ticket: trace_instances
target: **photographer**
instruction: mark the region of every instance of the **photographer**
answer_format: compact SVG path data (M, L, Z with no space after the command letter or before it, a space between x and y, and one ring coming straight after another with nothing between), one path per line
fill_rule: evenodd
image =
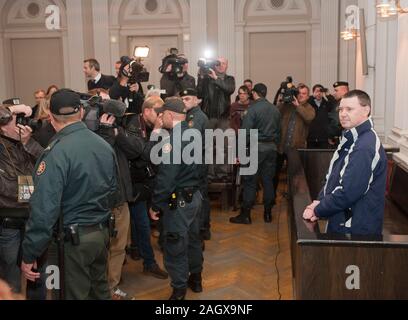
M132 113L140 114L142 105L144 100L144 94L143 89L140 82L133 81L131 71L131 63L135 61L127 57L121 57L122 64L120 68L118 77L111 88L110 87L109 95L112 99L117 100L121 99L128 107L127 112Z
M162 90L166 90L166 94L161 95L163 100L164 100L168 97L176 96L180 92L185 90L189 88L195 88L196 86L195 78L188 74L188 60L182 55L172 54L163 59L163 63L159 70L163 75L160 81L160 85Z
M143 260L143 272L145 275L152 276L159 279L168 279L168 274L159 267L156 261L150 238L151 235L150 222L147 211L147 206L151 199L152 188L155 180L156 168L151 164L150 155L152 149L156 143L149 138L153 133L153 131L161 129L162 125L162 120L156 111L165 103L158 97L153 97L146 99L143 105L141 114L131 116L126 119L126 131L128 136L141 141L143 151L138 153L134 152L130 158L130 175L132 180L134 201L129 204L131 215L131 243L130 252L131 256L137 258L139 253ZM121 147L129 149L125 141L121 141Z
M314 109L316 114L315 118L310 125L309 129L309 133L307 143L309 149L329 149L329 115L332 110L332 104L328 99L326 95L328 93L328 89L325 89L322 85L318 84L313 87L313 96L310 97L308 102Z
M109 143L114 148L118 163L118 172L120 196L120 200L117 207L113 209L113 214L115 218L115 224L117 235L111 239L108 263L108 280L113 300L119 300L126 299L127 293L123 292L118 286L121 278L122 268L126 254L125 250L127 243L130 220L130 215L128 203L134 201L132 184L129 167L129 159L140 155L143 151L143 145L141 140L134 136L128 135L124 126L124 118L126 110L126 105L120 101L112 100L106 100L101 103L104 113L100 118L100 127L97 133Z
M231 102L231 96L235 90L235 78L226 74L228 67L228 60L224 58L219 58L216 62L206 63L204 65L200 64L199 78L197 87L199 98L202 99L202 109L207 115L209 119L227 119L229 115L229 110Z
M309 127L316 115L316 113L312 106L308 103L310 93L310 89L304 84L298 84L297 90L290 81L283 90L283 103L279 104L278 108L281 113L282 118L281 127L282 129L281 142L278 153L276 172L274 181L275 193L277 189L279 180L279 175L286 157L287 151L291 149L299 149L306 148Z
M24 105L11 105L7 106L0 106L0 253L0 278L4 279L11 285L12 289L15 293L20 293L21 289L21 273L18 264L18 258L22 239L29 210L28 201L31 195L32 175L37 157L39 157L43 150L40 145L31 138L32 130L29 126L23 126L16 123L17 117L30 117L32 113L32 108ZM29 299L35 296L45 299L45 291L44 286L33 292L29 286L27 289L27 296ZM23 209L17 215L17 209Z

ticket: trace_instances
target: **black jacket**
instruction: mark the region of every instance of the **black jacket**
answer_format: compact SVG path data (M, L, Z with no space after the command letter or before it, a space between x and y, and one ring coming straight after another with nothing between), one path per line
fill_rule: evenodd
M332 112L333 106L328 100L323 99L319 108L316 103L314 97L310 97L308 102L314 109L316 113L316 117L312 122L309 127L309 131L308 140L310 142L327 142L329 138L329 114Z
M177 96L183 90L196 87L196 83L195 78L187 73L181 78L175 77L173 77L167 73L164 73L160 81L160 85L162 90L166 90L166 94L162 95L162 99L164 99L168 97Z
M199 78L197 87L198 93L199 98L202 99L202 110L205 112L209 119L218 119L222 118L226 119L229 115L229 110L231 103L231 96L235 90L235 81L234 77L226 75L222 75L216 80L212 79L208 77Z
M120 98L124 103L127 99L129 103L127 112L130 113L140 114L142 110L142 106L144 102L144 95L143 90L141 85L139 84L139 92L131 92L127 86L121 86L119 81L117 78L114 82L112 87L110 88L109 95L111 99L119 100Z
M96 84L94 80L89 80L88 83L88 91L96 89L102 89L109 90L113 85L116 79L114 76L101 75L101 78Z
M121 197L120 203L129 202L133 202L134 200L133 186L129 166L129 160L136 158L142 155L143 151L143 140L133 135L129 135L127 131L123 128L118 128L118 135L114 136L114 129L112 128L101 127L98 134L108 142L113 148L116 154L119 170L119 186Z

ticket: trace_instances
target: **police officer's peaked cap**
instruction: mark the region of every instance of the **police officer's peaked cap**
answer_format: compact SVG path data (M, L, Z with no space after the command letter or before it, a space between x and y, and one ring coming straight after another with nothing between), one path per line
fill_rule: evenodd
M335 82L333 85L334 89L335 88L342 86L347 86L348 88L349 84L350 83L343 81L337 81L339 82Z
M196 89L192 88L187 88L189 89L186 89L180 92L180 97L190 96L194 96L197 97L198 95L198 93Z
M52 96L50 102L50 111L55 115L72 115L77 113L80 109L81 103L79 94L69 89L62 89L55 92Z
M263 97L266 97L267 93L267 87L266 85L262 83L259 83L254 86L252 91L257 93Z
M182 98L171 97L169 98L167 98L163 106L157 110L158 113L162 113L165 111L170 111L181 114L186 114L185 107L186 109L184 102L180 99Z

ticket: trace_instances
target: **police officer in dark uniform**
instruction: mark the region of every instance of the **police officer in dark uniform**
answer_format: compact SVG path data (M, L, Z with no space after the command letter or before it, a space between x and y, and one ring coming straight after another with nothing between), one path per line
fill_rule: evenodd
M160 110L163 114L163 127L170 130L170 135L163 140L162 155L162 162L159 166L159 171L156 178L156 186L154 190L150 215L153 220L158 220L160 211L162 212L163 228L165 237L164 250L164 264L170 276L173 293L169 299L174 300L184 300L188 286L195 292L200 292L202 288L201 283L201 274L203 266L203 257L199 232L200 228L200 216L202 197L199 189L201 181L198 165L193 163L189 165L182 159L183 151L189 143L176 138L182 136L185 131L189 129L186 119L185 106L181 98L168 98Z
M256 84L253 90L255 102L249 107L247 115L243 119L242 129L247 130L247 137L249 134L249 130L254 129L258 130L258 143L259 147L258 156L258 171L256 175L248 176L243 176L243 203L240 215L236 217L231 218L230 222L236 224L252 224L250 213L252 207L255 203L258 177L262 178L264 190L264 219L265 223L272 223L272 211L275 195L273 184L273 178L276 170L277 146L280 141L281 130L280 128L281 116L278 108L266 100L267 88L264 84Z
M117 176L117 165L114 151L103 139L90 131L81 120L84 114L79 95L69 89L62 89L53 94L50 104L51 122L57 133L50 145L38 160L34 175L34 184L35 190L30 200L31 214L27 223L25 237L22 245L23 255L22 271L27 279L32 281L40 276L35 270L35 261L47 248L52 238L54 226L62 219L65 236L64 250L65 270L60 270L65 277L65 298L78 300L95 299L111 299L106 275L109 238L109 231L107 227L112 208L116 206Z
M334 95L329 95L328 100L331 105L331 111L329 114L329 141L332 146L332 148L336 148L339 143L340 138L343 130L340 123L339 116L338 108L342 99L349 91L349 83L344 81L338 81L333 84L334 91Z
M186 120L189 128L198 130L202 134L203 150L203 164L201 167L201 175L202 181L200 189L203 197L200 225L200 233L202 240L210 240L211 236L210 227L210 202L208 194L208 167L205 163L205 130L209 128L209 120L206 114L201 109L199 105L200 101L198 98L198 92L193 87L180 92L180 96L185 104L187 113L187 118Z

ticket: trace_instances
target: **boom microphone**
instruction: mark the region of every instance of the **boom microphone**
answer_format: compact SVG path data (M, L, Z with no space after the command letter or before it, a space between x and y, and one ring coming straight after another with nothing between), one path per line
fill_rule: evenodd
M106 100L102 102L103 112L107 114L115 116L115 118L120 118L124 117L126 112L127 108L126 104L118 100L114 100L110 99L111 100Z

